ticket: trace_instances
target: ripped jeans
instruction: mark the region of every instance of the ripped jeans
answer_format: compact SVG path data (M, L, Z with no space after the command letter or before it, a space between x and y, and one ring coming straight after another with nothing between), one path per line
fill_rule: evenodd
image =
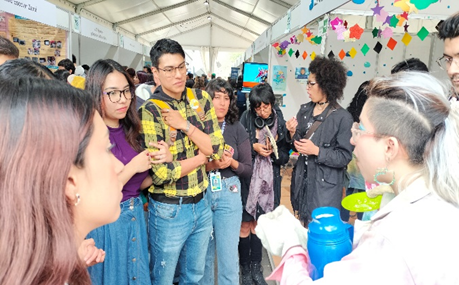
M149 197L149 242L151 258L150 267L151 281L153 285L172 284L177 264L180 263L180 284L198 284L204 273L206 255L209 239L212 229L212 216L208 201L205 197L196 204L168 204L159 202L154 200Z

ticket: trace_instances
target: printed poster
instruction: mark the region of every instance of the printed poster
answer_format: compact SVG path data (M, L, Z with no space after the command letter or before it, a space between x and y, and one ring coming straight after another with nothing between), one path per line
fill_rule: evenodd
M272 83L272 87L274 92L278 91L283 92L286 90L287 80L287 66L274 65L273 68Z
M295 72L295 78L298 83L300 83L305 84L309 76L309 70L305 67L296 67Z

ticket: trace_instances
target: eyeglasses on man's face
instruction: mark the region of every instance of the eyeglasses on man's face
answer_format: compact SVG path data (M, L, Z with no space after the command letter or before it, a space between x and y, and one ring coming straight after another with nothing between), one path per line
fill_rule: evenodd
M103 92L103 94L107 95L112 103L118 103L121 99L122 94L125 98L128 101L132 99L132 94L130 88L127 88L123 90L112 90L107 92Z
M168 66L163 69L158 67L155 67L160 71L162 71L165 75L167 77L172 77L176 74L177 70L178 70L181 75L185 74L187 70L188 64L187 62L183 62L183 63L176 67Z
M455 63L458 68L459 66L459 59L444 55L436 61L440 68L444 70L448 70L451 66L453 62Z

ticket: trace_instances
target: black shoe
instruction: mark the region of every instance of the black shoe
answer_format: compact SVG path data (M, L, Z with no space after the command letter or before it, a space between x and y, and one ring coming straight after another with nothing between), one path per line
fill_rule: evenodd
M260 262L251 262L251 271L252 279L255 285L267 285L267 284L263 276L262 269Z
M241 264L240 269L240 284L243 285L252 285L252 278L250 266L249 264Z

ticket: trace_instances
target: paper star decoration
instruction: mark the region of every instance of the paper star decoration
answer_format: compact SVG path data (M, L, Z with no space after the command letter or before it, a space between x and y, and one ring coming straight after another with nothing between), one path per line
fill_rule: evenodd
M350 33L350 38L360 39L362 34L363 34L364 30L357 24L356 24L349 29Z
M321 44L322 38L323 37L316 36L310 40L316 44Z
M393 36L393 30L391 28L387 27L381 32L382 37L387 38L389 38Z
M388 15L383 23L383 25L386 24L390 25L390 22L392 18L393 17Z
M346 21L345 20L343 25L347 30L348 26L348 22Z
M301 31L305 34L306 34L310 31L306 26L302 28Z
M302 34L298 34L296 37L298 42L300 43L303 42L304 38L304 35Z
M399 1L395 1L393 4L393 6L398 7L404 11L405 12L411 13L416 12L417 14L417 9L415 5L412 2L411 4L411 0L401 0ZM422 0L419 2L423 2L426 0ZM414 3L417 0L413 0ZM430 1L432 0L428 0L426 1Z
M381 13L381 11L384 7L385 6L380 7L382 6L379 6L379 2L378 2L376 7L375 8L371 8L371 9L373 12L373 16L378 15L382 14Z
M337 25L339 24L343 24L343 20L341 20L341 19L337 17L329 23L331 24L333 30L335 30Z
M290 38L290 42L293 44L297 44L297 40L295 35L294 35Z
M373 38L376 38L378 35L379 29L375 27L372 31Z
M389 14L384 10L382 10L380 15L376 15L376 20L379 22L384 22Z
M357 40L354 38L350 38L350 30L348 30L343 33L344 41L347 42L354 42Z
M397 25L399 21L395 15L393 15L390 20L389 26L392 27L394 27L394 29Z
M337 24L339 25L335 26L335 31L337 35L337 39L340 40L344 40L344 38L343 34L346 30L346 28L341 24Z
M402 15L398 15L396 16L398 20L397 26L399 27L403 26L403 22L404 23L406 19L401 16Z
M405 33L408 33L408 27L409 27L408 23L405 23L404 28Z
M400 15L402 17L406 19L404 20L408 20L408 14L406 11Z

